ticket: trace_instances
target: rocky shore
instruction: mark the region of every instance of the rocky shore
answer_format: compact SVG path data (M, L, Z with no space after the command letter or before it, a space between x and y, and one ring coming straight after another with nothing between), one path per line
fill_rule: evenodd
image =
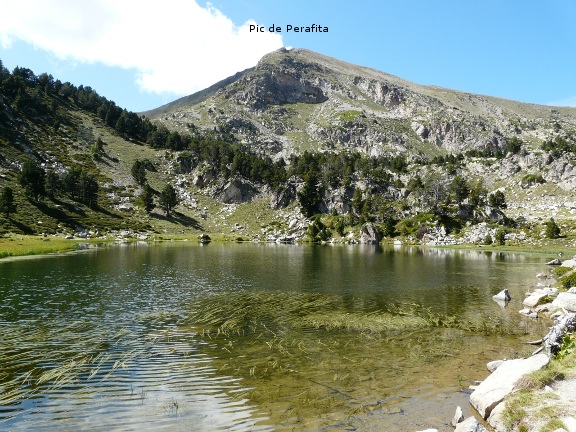
M487 367L491 374L476 386L471 386L470 404L475 410L475 415L465 419L461 407L457 407L451 424L456 432L482 432L535 431L576 432L576 365L572 362L570 366L574 369L571 375L560 373L556 374L556 379L541 388L530 389L530 401L538 401L537 406L526 405L522 407L522 418L514 420L507 404L519 392L525 389L530 375L547 368L552 370L556 361L564 355L563 348L564 336L576 330L576 287L571 287L564 293L554 286L557 280L548 273L541 273L537 275L539 282L534 290L526 293L520 313L533 319L543 318L551 321L550 332L539 340L527 343L541 346L526 358L496 360L488 363ZM576 272L576 259L562 261L556 259L546 264L562 266L567 273ZM503 290L492 299L500 304L511 300L508 290ZM419 432L438 432L438 429L427 429Z

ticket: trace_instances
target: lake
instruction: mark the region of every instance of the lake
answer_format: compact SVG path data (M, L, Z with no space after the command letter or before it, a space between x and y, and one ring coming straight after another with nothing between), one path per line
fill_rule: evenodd
M264 244L208 244L170 243L150 246L138 244L122 245L64 255L0 261L0 429L13 431L44 430L172 430L180 431L363 430L415 431L431 427L451 431L449 424L457 404L470 414L468 385L489 375L484 364L490 360L525 355L535 348L522 343L546 334L546 323L518 315L525 292L537 284L536 274L545 271L546 256L497 252L367 246L307 246ZM507 287L514 299L505 308L490 297Z

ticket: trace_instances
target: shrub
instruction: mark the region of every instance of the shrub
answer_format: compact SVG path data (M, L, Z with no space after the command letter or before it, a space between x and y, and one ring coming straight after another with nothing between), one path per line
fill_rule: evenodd
M554 271L555 275L559 276L559 277L563 276L568 273L572 271L573 269L569 267L559 266L561 267L557 267Z
M495 236L495 240L498 245L504 245L505 243L505 230L501 228L496 232Z
M545 223L546 227L546 237L552 239L558 238L560 236L560 232L561 232L559 227L556 223L552 217L548 222Z
M536 184L541 184L545 183L545 181L541 174L527 174L522 178L521 182L521 186L524 187L529 187Z
M566 274L559 278L559 282L563 288L567 289L576 286L576 272L571 272Z

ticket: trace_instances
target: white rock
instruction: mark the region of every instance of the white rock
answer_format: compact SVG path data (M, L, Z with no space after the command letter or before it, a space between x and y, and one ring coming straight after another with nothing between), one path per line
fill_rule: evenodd
M464 417L462 409L460 406L457 406L454 417L453 418L451 422L452 426L456 427L458 423L462 423L460 422L464 421Z
M487 432L486 428L479 423L474 417L470 417L465 420L457 425L454 432Z
M497 294L492 297L495 300L499 300L510 301L511 299L508 289L504 289Z
M576 268L576 260L572 259L569 259L562 262L562 267L569 267L573 269Z
M539 370L548 364L549 360L546 354L540 354L524 359L508 360L498 367L487 379L482 382L474 392L470 395L470 402L484 419L488 418L493 409L509 394L515 390L517 384L523 376L534 371Z
M506 427L503 416L505 409L505 403L501 403L494 408L487 421L494 429L495 431L500 432L504 432L510 430Z
M571 312L576 312L576 293L561 292L563 293L559 293L557 297L552 303L553 306L559 308L563 308Z
M565 418L561 418L562 422L563 422L567 429L567 432L576 432L576 419L573 417L563 417Z
M537 292L533 293L529 296L523 301L523 305L529 308L532 308L538 305L539 302L543 299L548 296L550 296L550 294L546 292Z

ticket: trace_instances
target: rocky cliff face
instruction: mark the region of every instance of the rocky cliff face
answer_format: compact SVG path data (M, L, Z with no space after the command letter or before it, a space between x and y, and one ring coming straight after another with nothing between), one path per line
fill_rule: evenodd
M358 151L370 155L396 155L409 151L412 158L475 149L505 150L512 136L534 143L553 138L562 132L576 129L576 109L545 107L415 84L375 70L353 65L302 49L281 49L262 58L258 65L202 92L202 97L193 95L148 113L151 117L165 122L168 126L185 129L190 122L202 127L227 126L254 151L278 157L306 150Z

